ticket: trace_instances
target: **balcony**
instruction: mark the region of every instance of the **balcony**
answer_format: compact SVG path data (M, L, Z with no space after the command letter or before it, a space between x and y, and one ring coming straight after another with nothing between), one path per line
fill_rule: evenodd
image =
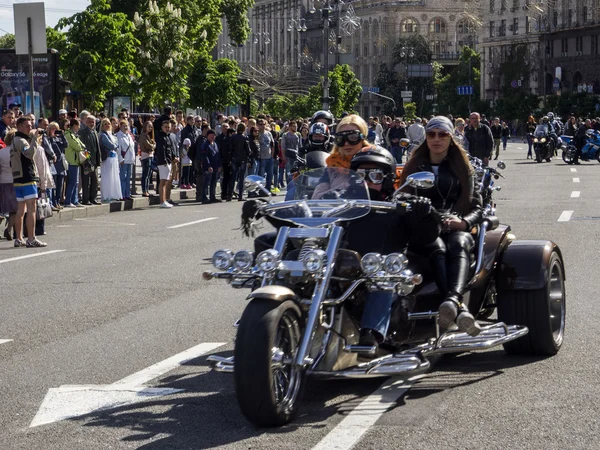
M432 53L432 60L444 65L458 65L461 53L451 52L445 52L443 53Z

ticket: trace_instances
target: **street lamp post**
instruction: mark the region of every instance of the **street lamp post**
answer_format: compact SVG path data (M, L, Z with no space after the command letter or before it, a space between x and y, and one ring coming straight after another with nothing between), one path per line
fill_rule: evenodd
M406 68L405 89L406 90L408 90L409 66L408 68L409 62L409 58L413 58L414 56L414 48L412 47L408 47L402 46L404 47L401 47L400 55L402 58L406 57L406 63L405 61Z

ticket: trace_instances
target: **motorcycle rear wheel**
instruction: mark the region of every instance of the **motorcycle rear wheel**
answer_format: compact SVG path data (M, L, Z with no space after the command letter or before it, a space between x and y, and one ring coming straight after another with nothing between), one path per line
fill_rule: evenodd
M296 304L292 301L281 302L257 298L251 301L247 306L240 320L234 351L234 376L237 400L243 415L254 425L264 427L280 426L290 422L297 412L304 380L304 373L296 369L292 363L302 337L301 325L302 315Z
M520 338L502 345L508 354L521 355L552 356L559 352L564 340L566 309L566 297L564 279L564 267L558 254L554 251L550 259L548 278L544 287L536 290L525 290L499 291L497 296L498 314L499 320L509 325L521 325L529 327L529 333Z

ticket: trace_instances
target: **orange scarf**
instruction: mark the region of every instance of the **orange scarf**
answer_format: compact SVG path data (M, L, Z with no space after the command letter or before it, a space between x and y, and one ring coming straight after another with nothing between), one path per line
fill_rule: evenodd
M351 161L354 155L348 156L342 155L339 151L335 151L327 158L326 163L328 168L345 168L349 169L351 165ZM369 144L360 149L357 153L371 149L373 147Z

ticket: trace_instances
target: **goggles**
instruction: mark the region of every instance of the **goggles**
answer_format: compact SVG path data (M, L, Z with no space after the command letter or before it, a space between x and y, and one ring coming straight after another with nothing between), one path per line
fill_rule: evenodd
M433 138L431 139L438 137L441 139L444 139L450 136L450 133L446 131L438 131L440 132L432 131L426 131L428 132L426 134L428 138Z
M355 145L363 141L365 137L359 130L351 130L347 131L343 131L335 133L335 144L339 146L344 145L347 141L351 145Z
M378 168L368 169L360 169L360 168L356 170L357 175L363 179L374 184L382 184L386 176L383 170Z

